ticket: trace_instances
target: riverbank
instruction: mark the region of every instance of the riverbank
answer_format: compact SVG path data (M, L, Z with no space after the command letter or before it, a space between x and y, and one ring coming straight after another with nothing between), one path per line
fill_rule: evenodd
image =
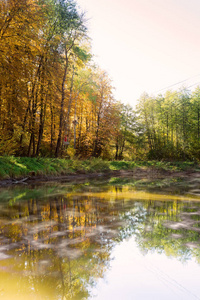
M103 176L133 176L138 178L151 177L155 177L159 178L176 176L183 177L187 177L193 174L200 175L200 164L193 162L171 162L149 161L105 161L100 159L80 160L75 160L52 158L38 158L16 157L10 156L12 157L0 157L0 185L7 185L40 181L59 180L64 180L68 181L77 180L85 178L93 178Z

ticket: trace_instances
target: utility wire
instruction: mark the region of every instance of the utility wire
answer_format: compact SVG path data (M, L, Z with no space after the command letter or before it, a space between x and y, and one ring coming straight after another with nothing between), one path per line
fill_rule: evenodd
M173 93L173 95L176 94L174 95L178 94L186 89L188 89L196 85L200 84L200 82L197 82L185 88L183 88L178 91ZM166 99L167 99L171 97L171 95L165 98Z
M173 91L173 95L169 95L168 97L164 97L165 100L169 99L170 97L178 94L186 89L186 88L183 88L178 91L174 92ZM197 82L193 84L188 87L187 86L187 89L194 86L198 84L200 84L200 82ZM177 103L176 106L178 105Z
M161 89L153 93L155 93L155 94L162 91L177 85L185 82L189 80L200 76L200 74L199 74L192 76L186 79L171 85Z
M186 88L183 88L178 91L174 92L173 91L173 95L169 95L168 97L164 97L165 100L169 99L170 97L178 94L186 89L188 89L198 84L200 84L200 82L197 82L193 84ZM153 98L155 97L151 97L149 98Z

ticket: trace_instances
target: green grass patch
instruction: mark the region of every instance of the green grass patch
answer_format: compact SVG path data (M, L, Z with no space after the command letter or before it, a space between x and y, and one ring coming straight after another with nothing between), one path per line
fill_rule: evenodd
M134 170L134 168L149 168L161 170L162 169L166 170L179 171L188 171L186 170L200 171L200 167L197 163L193 162L172 162L150 161L105 161L101 159L96 159L96 158L87 160L48 158L39 158L17 157L12 156L6 157L2 156L4 157L0 157L0 179L17 178L24 177L32 174L44 176L54 176L65 175L78 172L85 173L92 173L107 172L117 170Z
M17 178L23 177L32 174L44 176L51 176L65 175L77 172L92 173L106 171L110 170L109 166L109 162L104 161L100 159L94 159L82 161L82 160L59 159L55 158L37 158L19 157L15 157L11 156L9 157L0 157L0 179Z

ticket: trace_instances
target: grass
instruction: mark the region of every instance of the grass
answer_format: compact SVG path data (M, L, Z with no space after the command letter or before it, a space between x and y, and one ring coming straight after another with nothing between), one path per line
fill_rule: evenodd
M124 170L128 170L136 168L144 168L144 169L148 168L162 170L160 169L171 171L186 171L191 169L195 170L200 171L200 167L197 162L193 162L185 161L177 162L157 161L153 160L155 161L114 161L110 163L112 171L113 170L119 170L123 169Z
M6 157L2 156L4 157L0 157L0 179L19 178L27 176L34 173L37 176L55 176L71 174L76 172L91 173L108 171L110 170L109 166L109 162L104 161L100 159L94 159L82 161L80 160L71 160L52 158L39 158L17 157L10 156Z
M65 175L75 173L90 173L107 172L117 170L132 170L135 168L139 168L148 169L148 168L161 170L162 169L167 170L178 171L193 170L200 171L200 168L198 164L194 162L171 162L149 161L105 161L101 159L79 160L62 159L54 158L35 158L7 156L2 156L0 159L0 179L19 178L27 176L34 173L37 176L54 176Z

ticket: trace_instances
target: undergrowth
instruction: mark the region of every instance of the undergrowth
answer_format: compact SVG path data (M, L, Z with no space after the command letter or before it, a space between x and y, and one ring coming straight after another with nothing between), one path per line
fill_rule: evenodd
M18 178L27 176L31 175L40 176L54 176L65 175L75 173L89 173L108 172L118 170L132 170L135 168L141 168L145 169L150 168L161 170L162 169L166 170L179 171L183 171L192 169L197 171L200 170L199 165L194 162L173 162L151 161L107 161L100 159L95 158L87 160L50 158L34 158L22 157L6 156L2 156L0 159L0 179Z

